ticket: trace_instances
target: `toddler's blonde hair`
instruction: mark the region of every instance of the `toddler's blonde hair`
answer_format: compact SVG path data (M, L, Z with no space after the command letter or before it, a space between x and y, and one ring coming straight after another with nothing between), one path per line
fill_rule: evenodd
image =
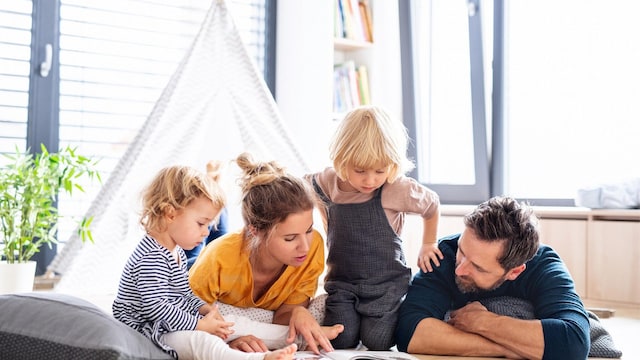
M226 201L224 193L216 181L203 173L191 167L178 165L164 168L159 172L142 193L142 210L139 223L148 231L165 231L165 224L164 216L172 208L176 210L183 209L195 199L201 197L205 197L211 201L215 208L221 210L225 205Z
M333 138L330 148L330 158L333 162L334 169L341 180L347 180L347 172L349 168L372 169L380 166L389 167L389 173L387 181L391 183L401 175L406 173L414 168L413 162L407 158L408 135L405 127L400 121L392 119L386 111L376 106L361 106L348 113L340 124Z

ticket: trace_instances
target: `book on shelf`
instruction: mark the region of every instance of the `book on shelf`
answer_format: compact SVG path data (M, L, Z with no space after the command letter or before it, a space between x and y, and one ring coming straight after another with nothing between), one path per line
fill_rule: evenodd
M367 105L371 104L369 89L368 73L365 65L359 65L357 68L357 74L358 86L360 98L360 105Z
M355 39L353 19L350 8L350 0L339 0L339 8L341 12L341 15L344 38Z
M346 112L357 106L371 103L367 69L365 65L356 65L354 61L349 60L339 64L334 65L334 112Z
M417 358L407 353L394 351L379 351L357 350L335 350L331 352L322 352L318 355L310 351L298 351L294 356L294 360L326 360L324 359L333 360L418 360Z
M363 31L365 37L365 41L372 42L374 41L373 34L373 26L371 12L369 2L369 0L359 0L359 10L361 15Z
M335 0L334 13L334 37L339 38L346 38L345 28L344 23L345 22L344 15L341 4L342 0Z
M357 41L371 41L372 37L367 34L367 26L371 25L370 18L367 23L367 18L363 18L363 10L361 9L360 0L335 0L334 13L334 34L336 37L349 39Z
M350 2L349 4L351 16L353 20L352 22L353 30L353 39L360 41L366 41L365 27L361 15L359 4L359 0L346 0Z
M354 101L354 96L352 96L352 89L350 77L350 72L347 66L343 66L343 64L337 64L334 69L334 112L345 112L357 105Z

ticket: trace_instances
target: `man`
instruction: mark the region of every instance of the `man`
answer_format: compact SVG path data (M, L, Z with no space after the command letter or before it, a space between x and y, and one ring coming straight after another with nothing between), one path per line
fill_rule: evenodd
M444 256L439 267L434 267L433 272L419 272L413 279L400 311L396 335L399 350L412 353L469 356L490 356L535 359L586 359L590 348L589 322L586 310L575 290L573 281L559 256L550 247L539 244L537 219L530 208L508 197L497 197L484 202L464 218L465 228L463 234L440 239L439 247ZM532 306L536 319L523 319L491 313L481 302L489 298L510 297L524 300Z

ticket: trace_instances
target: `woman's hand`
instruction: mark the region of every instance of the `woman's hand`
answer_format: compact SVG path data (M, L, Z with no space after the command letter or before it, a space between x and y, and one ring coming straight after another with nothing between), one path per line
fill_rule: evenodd
M291 311L291 317L289 323L289 334L286 340L289 344L295 341L297 335L300 334L305 340L307 344L307 350L310 350L319 355L319 347L328 352L333 351L331 343L316 320L306 308L302 306L295 306Z
M228 343L228 346L234 349L239 350L245 352L268 352L269 350L264 342L260 339L252 335L247 335L238 338Z

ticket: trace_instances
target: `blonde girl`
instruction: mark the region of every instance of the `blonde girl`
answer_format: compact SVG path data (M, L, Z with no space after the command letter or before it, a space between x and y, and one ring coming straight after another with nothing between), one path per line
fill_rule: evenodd
M189 287L186 267L187 260L183 249L191 249L198 245L209 232L208 226L217 219L226 202L223 193L212 179L192 168L183 166L173 166L162 169L144 191L142 195L142 213L140 222L147 232L128 260L122 274L117 295L112 307L114 317L146 336L166 352L179 359L257 359L278 360L292 359L297 347L293 344L273 352L251 354L232 349L222 340L244 333L250 325L252 331L266 333L279 332L284 339L287 327L263 324L259 328L239 317L235 323L225 321L214 306L209 305L193 294Z
M353 348L360 343L372 350L386 350L394 345L394 333L397 320L397 311L408 288L411 270L407 267L400 237L404 223L405 214L419 214L423 219L422 245L418 258L418 266L424 271L432 271L432 262L438 266L442 255L437 246L436 240L439 217L439 199L437 194L404 174L413 168L413 163L406 157L408 136L402 122L391 118L381 107L363 106L348 113L339 126L330 147L330 155L333 165L320 172L306 176L324 201L327 210L324 214L327 228L327 242L328 250L325 288L327 295L324 325L343 324L346 329L331 342L335 348Z

